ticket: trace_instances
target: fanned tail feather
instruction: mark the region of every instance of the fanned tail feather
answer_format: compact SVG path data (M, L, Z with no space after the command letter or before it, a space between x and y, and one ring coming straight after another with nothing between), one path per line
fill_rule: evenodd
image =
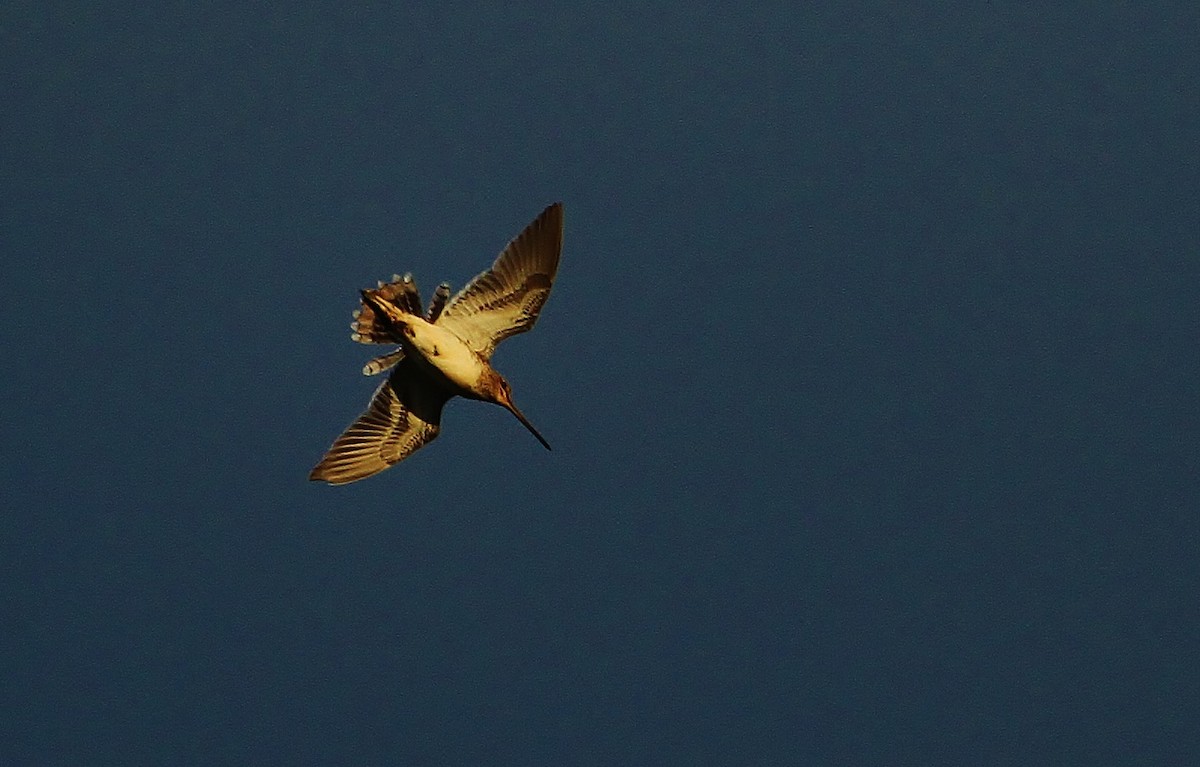
M371 376L376 375L394 366L404 358L405 354L403 348L398 348L389 353L377 356L364 365L361 372L365 376Z
M351 338L357 342L367 344L397 344L400 340L388 323L381 318L375 308L365 301L353 314L354 320L351 324L352 333ZM395 305L407 313L421 315L421 301L419 291L410 273L401 277L395 274L392 281L387 283L379 282L378 288L373 291L377 296Z
M440 316L450 297L450 288L448 283L443 282L437 288L432 298L428 311L427 321L434 324Z

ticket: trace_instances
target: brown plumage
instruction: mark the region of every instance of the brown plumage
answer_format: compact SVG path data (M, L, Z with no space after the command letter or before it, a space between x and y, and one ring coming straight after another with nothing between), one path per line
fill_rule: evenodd
M409 274L364 292L362 306L355 314L352 339L364 343L398 343L400 348L369 361L362 371L368 376L392 368L388 378L377 388L366 411L337 439L310 474L310 479L342 484L362 479L388 468L434 439L439 433L442 408L453 395L493 402L511 411L548 450L549 445L513 403L508 382L490 366L490 358L499 342L533 327L553 285L561 253L563 223L562 206L558 202L548 207L499 254L491 269L479 275L451 299L445 282L436 290L428 310L421 316L419 291Z

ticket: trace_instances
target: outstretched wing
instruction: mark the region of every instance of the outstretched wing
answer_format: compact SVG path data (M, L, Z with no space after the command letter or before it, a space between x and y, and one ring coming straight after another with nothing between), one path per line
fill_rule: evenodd
M501 252L490 270L478 275L451 300L436 322L452 331L486 359L490 358L496 346L507 337L532 329L548 297L556 275L562 247L563 211L561 203L555 203L546 208L536 219Z
M353 482L373 475L399 462L435 438L439 432L441 412L450 394L423 374L412 359L404 359L399 362L385 381L378 387L366 411L339 436L309 476L309 480L322 480L335 485Z

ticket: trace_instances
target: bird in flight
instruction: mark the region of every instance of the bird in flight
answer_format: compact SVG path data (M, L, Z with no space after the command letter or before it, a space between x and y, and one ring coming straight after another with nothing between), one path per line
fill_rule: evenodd
M342 485L369 477L394 465L437 437L443 406L454 396L496 403L510 411L548 450L549 444L514 404L509 384L489 363L499 342L531 329L548 297L556 275L562 246L563 212L561 202L550 205L501 252L490 269L478 275L451 299L447 283L439 285L427 310L422 312L419 292L410 274L361 292L362 306L354 315L352 339L367 344L399 344L399 348L370 360L362 369L365 376L392 371L375 392L365 412L338 437L310 474L308 479Z

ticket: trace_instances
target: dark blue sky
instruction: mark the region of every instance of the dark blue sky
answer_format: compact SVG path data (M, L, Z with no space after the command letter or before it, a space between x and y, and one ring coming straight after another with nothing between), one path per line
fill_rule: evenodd
M1197 404L1200 261L1200 14L1193 4L999 3L762 3L747 11L691 4L526 4L518 10L313 2L265 12L242 5L17 3L0 17L2 174L4 514L0 515L0 762L7 764L1167 764L1199 759L1200 411ZM501 408L457 399L447 407L440 440L380 477L338 489L306 482L307 471L372 393L358 369L374 351L347 338L359 287L410 270L427 293L442 279L461 286L550 201L566 204L565 248L557 285L535 331L506 343L495 358L523 409L555 447L549 454Z

